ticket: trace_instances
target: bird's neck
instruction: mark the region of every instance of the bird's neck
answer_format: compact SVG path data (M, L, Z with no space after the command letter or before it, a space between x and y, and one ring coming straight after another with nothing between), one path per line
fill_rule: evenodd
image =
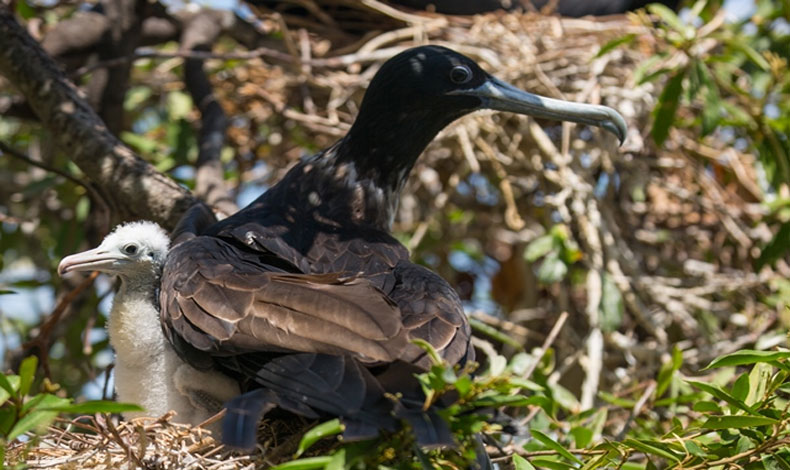
M369 226L388 231L394 218L402 189L417 159L429 143L447 123L426 115L404 114L387 119L371 119L363 111L347 135L330 148L303 164L308 169L315 167L322 168L321 175L327 179L326 184L313 184L309 186L322 194L311 202L320 202L330 208L343 205L342 201L348 201L345 209L355 225ZM334 211L331 216L337 220L338 214Z
M166 340L160 324L158 303L156 297L156 292L159 281L152 282L150 278L132 276L128 277L123 276L121 280L121 285L113 300L113 304L108 321L108 330L111 344L116 351L117 356L120 361L143 365L152 357L158 355L165 346Z
M365 122L362 118L358 118L349 133L338 143L335 157L338 163L349 163L354 165L360 177L368 179L378 187L385 188L394 193L399 193L418 157L443 126L432 126L419 116L403 116L384 123L379 120L372 122Z

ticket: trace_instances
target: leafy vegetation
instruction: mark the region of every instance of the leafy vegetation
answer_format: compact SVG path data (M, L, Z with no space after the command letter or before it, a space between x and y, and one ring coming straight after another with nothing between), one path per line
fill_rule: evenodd
M30 393L34 383L38 360L34 355L22 361L18 375L8 375L0 373L0 469L4 467L6 446L11 442L25 435L30 438L30 433L42 434L53 423L59 414L121 413L127 411L143 411L139 406L111 401L86 401L75 404L72 399L57 395L58 385L45 380L42 383L43 391L34 394ZM27 442L32 446L38 442L34 437Z
M726 466L745 468L786 468L790 454L790 362L790 350L774 351L743 350L717 358L707 368L709 375L703 378L690 378L681 374L682 357L678 349L653 382L628 395L617 397L602 392L600 399L610 404L602 408L580 412L563 397L568 392L550 381L552 370L545 355L541 358L542 366L531 369L535 357L521 352L506 362L502 356L489 357L492 367L478 375L470 375L471 367L459 371L439 363L419 377L430 401L448 393L457 398L441 415L450 423L459 444L456 449L423 451L415 449L408 430L371 442L339 444L324 455L298 458L276 466L277 470L378 468L383 469L466 468L474 459L474 435L481 432L498 441L499 452L492 453L494 460L519 470L541 468L553 470L613 468L640 470L659 468L705 469ZM337 419L321 424L305 434L299 446L298 457L322 438L336 440L343 429ZM490 410L507 407L509 416L501 424L491 419ZM616 440L603 437L613 427L620 427ZM525 368L535 371L534 381L524 378ZM624 421L616 417L624 413L629 417Z
M772 240L765 246L756 262L758 267L775 262L789 251L788 234L790 230L790 200L782 190L790 184L790 76L788 72L788 19L790 15L790 4L768 0L754 1L755 10L752 16L730 23L726 19L727 12L717 0L698 0L691 3L682 20L675 12L660 4L649 5L640 15L640 21L646 25L655 26L652 38L658 41L656 54L635 69L634 78L637 85L649 82L665 83L654 110L651 135L657 145L663 146L673 128L688 128L701 141L711 138L756 155L768 185L769 209L781 226ZM602 52L620 45L637 41L637 35L630 35L614 41L602 48Z

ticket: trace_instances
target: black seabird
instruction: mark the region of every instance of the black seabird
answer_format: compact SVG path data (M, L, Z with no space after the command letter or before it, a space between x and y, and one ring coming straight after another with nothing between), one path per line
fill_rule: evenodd
M431 366L425 351L410 342L415 339L427 340L449 364L461 364L473 358L469 326L458 296L446 281L426 268L410 262L408 250L389 233L403 184L419 155L440 130L457 118L478 109L491 109L599 126L623 140L627 131L623 118L611 108L553 100L526 93L484 72L474 61L445 47L427 46L409 49L385 62L371 82L349 134L330 147L294 166L282 180L241 211L218 223L200 205L185 216L163 271L161 297L163 326L175 347L194 367L215 367L236 378L248 393L230 402L223 429L223 441L239 447L253 447L259 414L276 406L305 416L335 415L343 418L351 437L365 437L394 426L392 403L383 392L411 394L418 388L412 374ZM451 444L451 437L436 417L415 416L406 404L395 411L398 417L411 421L420 445Z

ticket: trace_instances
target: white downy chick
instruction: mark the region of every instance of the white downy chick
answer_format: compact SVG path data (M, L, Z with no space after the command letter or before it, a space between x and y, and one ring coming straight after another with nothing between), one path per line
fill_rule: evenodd
M200 423L220 410L224 402L240 393L237 382L218 372L197 370L180 358L166 338L161 326L158 305L159 280L169 247L169 239L165 231L156 223L144 221L120 225L94 249L66 257L59 264L57 272L61 275L75 271L95 271L118 276L121 280L121 286L114 298L108 321L109 341L115 352L115 385L118 401L141 405L147 411L123 413L126 419L142 416L160 416L171 410L177 413L173 421L195 425Z

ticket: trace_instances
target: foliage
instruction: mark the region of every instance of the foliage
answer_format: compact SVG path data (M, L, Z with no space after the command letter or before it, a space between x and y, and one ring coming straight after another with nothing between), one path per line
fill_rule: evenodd
M545 283L553 283L562 280L569 270L569 266L581 259L582 255L577 243L571 238L567 227L560 224L553 226L549 233L537 238L528 244L524 252L524 259L530 262L543 258L542 263L537 273L538 279Z
M43 433L59 414L118 413L128 411L141 411L140 406L109 401L87 401L75 404L72 399L59 396L55 394L59 387L45 380L43 384L44 391L35 394L31 394L38 362L34 355L22 361L18 375L8 375L0 373L0 469L4 464L4 457L7 444L30 432Z
M789 200L783 195L790 184L790 83L787 27L790 16L790 3L770 0L756 0L754 15L736 22L725 22L726 11L718 0L696 0L682 20L675 12L660 4L649 5L640 15L641 23L655 27L653 37L658 41L656 54L638 67L633 76L636 84L666 80L654 110L651 134L656 144L662 147L673 128L690 129L697 138L713 137L722 142L756 155L769 186L766 191L776 199L769 207L781 225L774 238L765 246L756 262L758 267L775 262L790 250L787 240L790 229ZM630 35L610 42L602 51L637 41L638 36Z
M503 463L509 462L517 470L538 468L552 470L615 468L642 470L657 468L678 468L704 469L726 464L749 468L786 468L790 454L790 412L787 395L790 390L790 350L765 351L743 350L716 358L706 369L711 375L692 379L681 374L682 354L678 349L649 387L636 389L631 396L600 395L610 406L580 413L561 398L568 392L548 379L553 369L547 355L542 358L534 381L523 378L526 367L538 358L520 352L507 361L501 356L488 357L492 366L482 374L472 375L470 366L460 371L439 363L419 377L430 403L448 394L456 398L441 414L450 423L459 444L456 449L434 450L417 450L407 430L372 441L345 443L334 437L342 433L342 426L336 419L322 424L304 434L295 459L275 466L277 470L374 468L381 469L467 468L474 459L474 446L471 437L480 432L499 441L498 446L513 457L496 459ZM319 439L335 439L333 451L320 455L298 458ZM508 406L508 421L492 420L489 410ZM623 427L616 440L603 437L613 427ZM619 419L624 413L629 417L624 421ZM521 426L529 421L529 430Z
M528 391L542 391L543 387L519 376L526 356L521 353L509 362L502 356L491 357L491 367L483 373L473 374L478 364L469 362L464 368L454 367L442 362L435 350L427 343L422 341L418 344L428 352L435 362L430 371L416 375L426 397L423 409L438 409L439 416L448 423L457 444L456 448L428 450L417 448L411 429L405 423L402 430L372 441L355 442L341 445L326 455L300 458L276 466L276 470L366 468L385 468L416 469L437 467L444 468L466 468L476 460L476 453L480 451L477 440L480 433L493 435L501 433L503 425L492 419L492 411L504 407L518 409L547 402L545 397L537 394L529 398L520 393ZM300 455L322 437L341 434L344 429L337 419L322 424L307 432L302 439L296 457ZM507 427L511 418L507 418L504 422Z

